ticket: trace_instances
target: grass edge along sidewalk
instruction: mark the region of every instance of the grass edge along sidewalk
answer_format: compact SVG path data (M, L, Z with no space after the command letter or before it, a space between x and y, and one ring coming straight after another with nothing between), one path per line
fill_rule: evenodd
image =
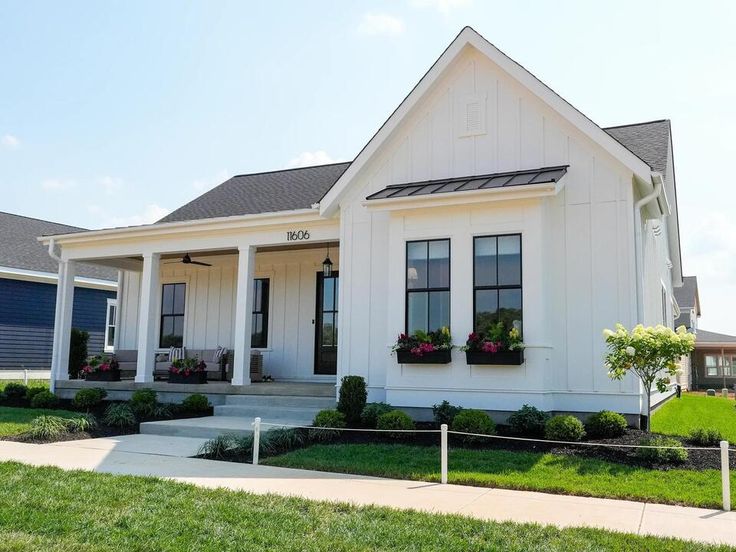
M168 480L33 467L15 463L0 463L0 528L3 545L12 550L141 550L141 542L149 549L168 551L184 550L219 551L241 550L245 544L249 550L401 550L413 549L449 551L502 550L513 552L531 550L560 551L564 550L691 551L733 550L725 546L714 546L673 539L635 535L588 528L559 529L554 527L510 522L486 522L455 515L434 514L372 506L366 507L215 489L207 489Z
M695 470L673 469L664 471L626 465L593 458L545 453L502 450L479 450L451 448L449 452L449 483L604 498L621 499L700 507L721 508L721 472L717 470ZM440 481L440 447L393 444L327 444L314 445L277 456L262 459L261 463L273 466L436 482ZM736 469L730 472L732 504L736 502ZM731 454L732 469L736 455Z

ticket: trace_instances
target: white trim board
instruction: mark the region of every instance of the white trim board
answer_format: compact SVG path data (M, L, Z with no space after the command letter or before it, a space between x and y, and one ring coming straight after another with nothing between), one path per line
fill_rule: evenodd
M58 274L17 268L0 266L0 278L4 278L17 280L56 284L58 280ZM81 287L114 291L117 289L117 282L99 279L77 276L75 279L75 287Z

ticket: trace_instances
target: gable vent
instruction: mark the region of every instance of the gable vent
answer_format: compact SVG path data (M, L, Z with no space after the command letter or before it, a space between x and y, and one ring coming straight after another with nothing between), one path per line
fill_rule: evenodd
M458 133L460 137L471 136L486 134L486 106L485 95L472 95L467 97L461 102L458 116Z

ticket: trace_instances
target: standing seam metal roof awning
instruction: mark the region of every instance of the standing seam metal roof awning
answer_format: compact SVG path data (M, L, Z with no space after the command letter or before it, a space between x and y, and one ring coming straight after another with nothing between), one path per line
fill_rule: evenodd
M392 199L396 198L422 196L443 193L484 190L557 182L566 174L568 165L537 169L452 178L447 179L392 185L368 196L366 200Z

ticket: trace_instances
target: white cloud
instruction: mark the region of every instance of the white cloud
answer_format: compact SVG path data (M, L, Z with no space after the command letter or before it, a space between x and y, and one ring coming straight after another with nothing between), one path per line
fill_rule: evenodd
M203 193L211 189L229 179L231 175L227 169L222 169L212 176L195 180L192 184L193 188L199 193Z
M395 36L403 33L405 29L403 21L397 17L383 13L364 13L357 28L358 33L365 36L386 35L390 35Z
M337 160L332 158L328 153L322 150L318 150L313 152L306 151L291 159L288 164L288 168L296 168L328 164L337 162Z
M431 8L436 10L444 15L447 15L455 9L469 7L473 2L473 0L411 0L410 4L414 7L421 8Z
M171 211L156 204L147 204L142 213L128 216L111 216L105 222L105 227L112 227L133 226L153 223L167 215ZM102 214L110 210L104 210L99 207L91 204L87 209L96 214Z
M0 139L0 145L6 148L11 149L17 149L20 145L20 140L15 136L11 134L4 134Z
M51 179L46 179L41 182L41 186L42 190L47 191L62 191L70 189L76 186L76 182L70 179L66 179L50 178Z
M122 188L123 184L123 180L120 178L109 176L104 176L98 180L98 184L109 194L112 194Z

